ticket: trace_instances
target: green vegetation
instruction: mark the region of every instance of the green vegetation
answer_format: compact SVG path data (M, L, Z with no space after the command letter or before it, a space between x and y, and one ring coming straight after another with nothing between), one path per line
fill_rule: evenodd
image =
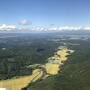
M59 44L54 43L56 42L51 42L47 39L46 35L42 36L34 34L32 35L33 34L28 34L22 35L24 34L19 34L19 36L15 36L16 34L15 35L11 37L1 38L0 41L0 63L1 61L0 66L0 77L1 81L3 79L8 79L18 76L30 75L32 72L32 68L25 68L28 66L34 64L40 64L45 63L47 58L51 56L55 50L56 46L57 48ZM11 33L10 35L12 35Z
M81 45L75 45L71 46L69 45L67 46L75 50L75 53L74 53L70 56L68 60L64 65L63 67L62 65L62 69L61 72L57 75L56 76L47 78L47 79L36 82L29 85L26 90L90 90L90 40L85 41L81 40L67 40L63 42L69 43L68 42L74 43L78 43Z
M62 67L61 70L58 75L50 77L46 78L48 79L40 80L29 85L23 89L21 90L90 90L90 39L86 39L86 41L83 34L83 37L84 38L78 39L70 39L70 37L74 37L71 35L72 36L61 35L61 38L59 33L57 34L53 34L53 33L51 34L18 34L17 36L13 35L11 36L13 37L4 38L0 38L0 77L1 80L6 79L7 79L19 76L29 75L32 73L32 69L34 68L27 68L27 66L35 64L42 64L46 62L48 57L53 56L53 52L55 52L57 47L59 46L63 46L64 45L75 51L68 59ZM74 36L76 37L78 36L76 35ZM82 36L78 35L81 37L82 37Z

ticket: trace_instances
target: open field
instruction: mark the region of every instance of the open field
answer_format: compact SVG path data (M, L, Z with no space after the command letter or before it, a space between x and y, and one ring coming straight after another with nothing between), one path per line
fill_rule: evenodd
M5 88L12 90L20 90L25 87L29 85L27 84L29 84L38 80L44 78L44 77L49 75L49 76L58 74L58 72L60 69L61 64L62 66L61 61L65 60L63 61L67 60L67 55L69 55L68 51L71 51L69 49L65 48L61 50L58 50L56 53L56 55L52 56L56 59L54 60L50 59L52 60L52 63L46 63L45 65L41 65L38 67L44 68L46 70L46 74L43 76L44 71L41 69L37 69L33 70L33 71L32 75L28 76L21 77L16 79L12 79L0 81L0 87ZM58 60L58 63L56 63L56 60Z
M0 78L1 82L0 85L4 87L9 86L12 90L12 86L13 88L15 83L19 85L15 88L21 90L19 89L23 88L23 90L65 90L90 90L89 83L90 85L90 77L89 79L90 74L89 70L90 58L90 41L89 37L85 36L79 36L76 39L77 35L66 35L68 36L53 34L53 32L50 36L50 34L44 34L37 36L36 34L32 35L30 34L26 34L26 36L21 34L13 37L13 35L7 38L3 36L0 40L0 61L3 63L0 63ZM35 72L37 73L33 75L33 78L31 77L33 72L35 69L36 68L40 69ZM66 49L62 50L62 48L66 48L67 46L70 50L69 51ZM69 52L73 53L69 56L67 56L71 53ZM42 70L41 74L38 72ZM4 82L6 83L2 85L2 82ZM39 73L40 75L41 76L37 76ZM73 51L73 50L75 50L74 54ZM34 77L35 75L35 79Z

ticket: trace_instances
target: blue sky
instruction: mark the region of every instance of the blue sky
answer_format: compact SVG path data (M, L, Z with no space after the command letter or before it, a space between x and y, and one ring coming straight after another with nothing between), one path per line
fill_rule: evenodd
M90 23L90 0L0 0L0 24L4 24L2 23L9 24L17 24L18 21L19 23L19 21L24 19L29 20L32 22L32 25L39 26L46 26L51 24L60 25L74 25L72 26L81 25L89 25Z

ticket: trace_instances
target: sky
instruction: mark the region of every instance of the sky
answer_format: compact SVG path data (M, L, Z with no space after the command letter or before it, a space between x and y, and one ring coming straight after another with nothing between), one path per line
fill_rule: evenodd
M18 26L21 24L29 24L29 22L31 26L48 26L52 24L55 25L62 25L60 26L67 25L75 26L86 25L90 25L90 0L0 0L0 25L3 24L14 24Z

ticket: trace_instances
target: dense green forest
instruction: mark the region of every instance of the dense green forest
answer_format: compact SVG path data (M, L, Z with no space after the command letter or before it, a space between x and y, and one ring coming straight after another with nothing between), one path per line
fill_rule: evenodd
M18 76L30 75L32 72L32 68L26 68L26 66L34 64L38 64L45 63L48 57L50 57L58 46L59 46L59 43L56 43L52 41L47 40L50 39L51 38L50 36L45 34L44 36L35 34L20 34L18 35L16 34L10 37L9 35L5 34L4 36L2 35L0 39L0 63L1 61L0 66L0 79L8 79ZM12 35L11 33L10 35ZM48 39L46 38L48 37Z
M89 39L87 40L67 40L63 41L66 42L68 47L76 51L69 57L67 62L61 67L61 70L58 75L51 77L48 78L44 80L38 81L29 85L25 90L90 90L90 41ZM67 43L77 43L81 45L70 45Z
M61 70L58 75L49 77L43 80L40 80L33 83L29 85L23 89L21 90L90 90L90 40L88 36L80 35L61 35L58 33L42 33L40 34L1 34L0 39L0 80L8 79L20 76L29 75L31 75L33 68L27 68L27 66L35 64L42 64L46 63L48 58L51 56L52 56L59 46L65 46L71 49L75 50L76 51L72 54L61 68Z

